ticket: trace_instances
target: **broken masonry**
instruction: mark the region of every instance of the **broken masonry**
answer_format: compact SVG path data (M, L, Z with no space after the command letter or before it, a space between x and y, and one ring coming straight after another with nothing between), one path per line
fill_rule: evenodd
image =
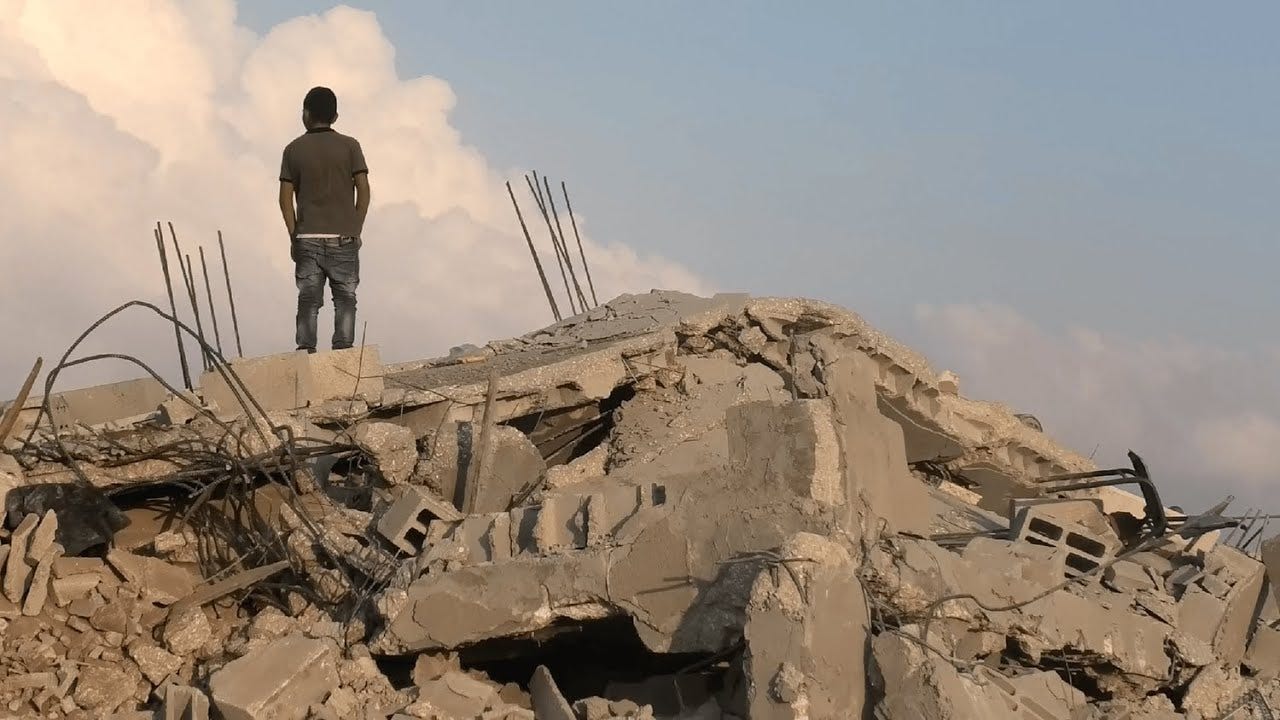
M4 413L13 422L0 455L0 707L17 717L346 718L350 717L605 720L609 718L1174 720L1264 720L1280 711L1280 613L1277 603L1280 539L1242 543L1222 504L1194 517L1165 508L1140 456L1128 468L1102 469L1051 439L1033 416L960 396L960 382L843 309L816 301L654 292L623 297L525 336L457 349L442 359L384 365L376 348L238 359L205 373L196 391L181 391L154 377L27 398Z

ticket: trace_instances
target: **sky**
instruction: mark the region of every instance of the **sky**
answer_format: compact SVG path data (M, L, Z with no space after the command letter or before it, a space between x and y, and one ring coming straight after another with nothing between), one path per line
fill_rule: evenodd
M1280 53L1271 36L1280 12L1273 4L1119 3L773 3L758 1L607 3L351 2L344 6L301 0L125 0L109 5L0 0L0 90L17 100L0 114L9 159L0 174L16 212L0 213L0 264L23 270L0 285L0 382L16 385L35 352L54 357L98 314L129 297L163 298L150 223L171 219L190 245L227 234L249 354L288 350L293 295L273 184L281 146L297 133L297 102L310 84L329 84L340 94L340 128L363 140L375 201L367 230L361 316L390 359L408 359L527 330L550 320L502 184L533 168L568 183L601 296L656 287L815 297L848 307L960 376L962 392L1036 414L1051 434L1105 465L1123 465L1127 448L1141 453L1172 500L1194 509L1235 493L1238 508L1267 506L1280 473L1280 358L1276 223ZM101 330L103 347L145 346L168 372L174 367L153 321L139 316Z

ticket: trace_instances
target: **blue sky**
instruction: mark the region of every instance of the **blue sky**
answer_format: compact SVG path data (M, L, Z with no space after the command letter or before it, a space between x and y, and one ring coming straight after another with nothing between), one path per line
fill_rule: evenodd
M815 296L852 307L902 336L919 332L911 320L917 303L994 302L1009 305L1050 328L1079 322L1105 332L1156 337L1179 335L1238 346L1254 346L1274 321L1280 293L1272 278L1280 248L1271 238L1276 222L1280 58L1272 34L1280 12L1268 4L1120 3L854 3L690 2L602 3L550 1L542 3L352 2L377 13L403 76L434 75L447 80L459 97L453 123L499 167L534 167L567 179L597 235L678 260L725 289ZM260 33L291 16L324 11L330 4L292 0L258 0L240 6L240 20Z

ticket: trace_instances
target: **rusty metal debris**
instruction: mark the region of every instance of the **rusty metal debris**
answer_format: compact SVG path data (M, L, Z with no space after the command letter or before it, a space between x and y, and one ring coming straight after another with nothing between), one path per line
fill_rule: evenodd
M570 305L587 311L521 337L459 348L447 357L388 366L376 347L231 359L173 313L137 300L105 314L51 367L41 395L12 404L13 431L0 447L0 489L14 513L0 535L0 707L15 717L348 718L751 718L1263 720L1280 705L1280 619L1272 580L1280 570L1280 538L1263 539L1267 512L1223 515L1231 499L1191 517L1166 507L1142 460L1131 453L1132 468L1102 470L1003 407L962 398L956 375L935 373L920 357L841 308L806 300L652 293L619 297L599 308L564 272ZM126 352L74 356L84 339L125 314L171 325L208 360L203 376L175 385ZM107 358L132 362L142 379L92 388L63 388L64 369ZM101 497L125 518L93 545L70 540L82 498ZM42 488L74 488L39 506L25 502Z

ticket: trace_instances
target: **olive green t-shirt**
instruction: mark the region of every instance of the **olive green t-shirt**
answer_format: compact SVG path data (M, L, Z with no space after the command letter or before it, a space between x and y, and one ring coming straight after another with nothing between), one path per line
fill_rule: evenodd
M355 207L355 176L369 171L360 145L357 140L328 128L313 128L289 143L284 150L279 180L292 183L294 189L297 212L295 234L328 234L356 237L361 233Z

